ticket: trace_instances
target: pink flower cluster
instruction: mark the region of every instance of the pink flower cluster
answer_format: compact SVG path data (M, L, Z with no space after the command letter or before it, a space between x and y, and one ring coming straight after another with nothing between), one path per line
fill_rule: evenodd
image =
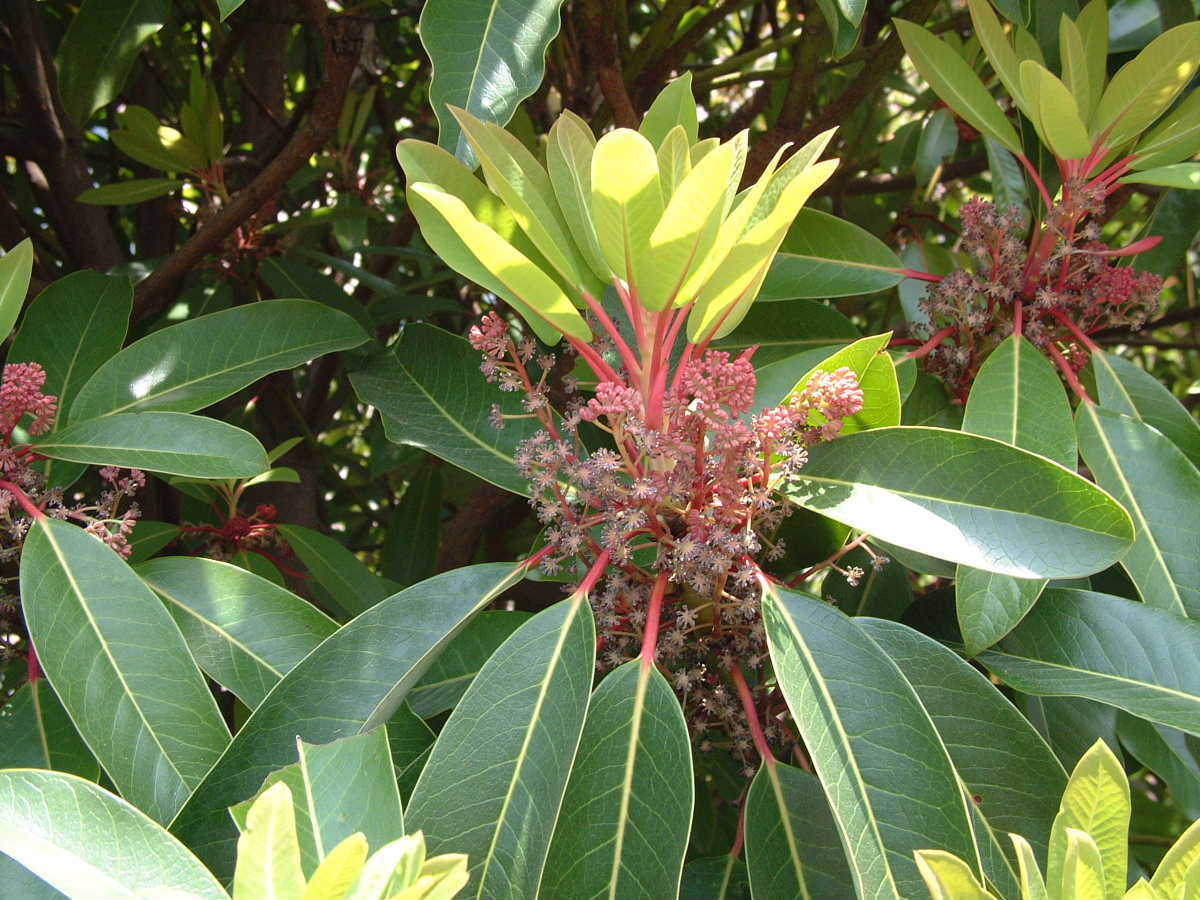
M44 433L52 426L58 409L57 397L41 393L47 377L44 368L36 363L12 363L5 366L0 384L0 432L7 434L27 415L34 417L28 428L30 433L36 435Z

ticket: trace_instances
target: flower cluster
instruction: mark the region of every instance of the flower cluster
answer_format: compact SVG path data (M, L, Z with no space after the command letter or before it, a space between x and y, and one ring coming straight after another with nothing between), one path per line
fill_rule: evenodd
M638 655L645 641L654 585L664 575L655 659L680 696L698 744L729 740L734 753L749 764L753 748L746 716L724 674L734 668L758 669L767 655L760 609L756 557L777 558L785 548L769 538L790 510L779 489L800 473L810 445L837 436L845 419L863 409L863 393L853 370L817 371L800 390L781 405L755 411L756 377L749 350L735 357L718 349L684 355L669 389L664 384L660 425L651 426L644 396L627 370L613 370L618 377L599 381L586 399L568 382L569 404L562 420L546 417L547 427L519 445L515 463L533 487L533 503L546 545L541 564L548 573L583 571L605 553L611 566L590 596L598 624L598 668L604 672ZM545 409L547 377L556 359L512 340L502 319L492 313L470 334L473 345L484 354L482 371L503 390L525 390L527 409ZM584 421L608 434L608 446L588 450L579 432ZM784 726L774 721L765 729L768 740L786 744ZM527 365L535 357L542 372L535 382Z
M1112 326L1140 327L1155 310L1163 281L1156 275L1118 264L1127 251L1115 251L1099 240L1104 191L1094 183L1068 182L1061 201L1052 208L1045 224L1028 247L1023 237L1025 226L1017 211L999 211L993 204L974 198L962 210L962 247L972 260L973 270L961 269L932 284L921 305L932 324L925 331L946 338L928 351L928 370L942 375L963 398L988 352L1016 330L1044 350L1054 353L1058 342L1066 345L1067 356L1082 358L1072 347L1076 330L1086 333Z

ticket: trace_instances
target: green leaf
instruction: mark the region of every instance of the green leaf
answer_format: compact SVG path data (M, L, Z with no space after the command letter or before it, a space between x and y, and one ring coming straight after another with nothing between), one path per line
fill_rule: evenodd
M757 347L753 359L760 373L764 366L791 356L799 352L852 341L860 335L853 323L830 305L802 299L778 303L757 303L752 306L744 319L730 334L713 342L713 347L734 354L752 346Z
M127 278L105 275L89 270L72 273L54 282L37 296L27 310L8 357L9 362L27 361L39 363L46 371L45 392L59 397L60 420L66 420L65 411L81 387L104 362L120 350L125 340L132 304L132 288Z
M994 11L989 0L967 0L974 31L993 69L1006 90L1023 113L1032 118L1034 110L1023 95L1019 72L1020 60Z
M751 900L746 867L743 859L727 856L694 859L684 865L679 896L681 900Z
M994 896L981 885L970 867L962 860L953 854L937 850L917 850L915 854L917 865L933 900L995 900Z
M527 482L517 471L513 457L518 445L542 427L536 420L525 418L510 420L498 431L488 422L492 404L498 403L505 415L524 415L520 400L513 392L499 392L478 373L479 353L464 339L429 325L417 323L406 327L404 335L391 352L374 357L365 368L351 374L351 381L360 399L380 410L389 440L419 447L492 483L518 494L528 494Z
M876 569L871 556L865 548L857 547L842 555L839 565L843 568L858 566L866 574L853 585L844 578L833 575L827 576L821 586L821 597L851 616L878 616L882 618L899 620L914 600L909 571L900 561L889 562L880 570ZM847 535L839 533L840 539L835 549L841 549ZM832 554L832 550L817 557L812 561L817 562ZM789 522L804 513L795 512L785 521ZM825 519L828 525L838 529L837 524Z
M208 166L208 159L202 147L184 136L177 129L158 124L156 119L154 127L148 131L120 130L111 132L111 140L124 153L131 158L148 166L168 172L182 172L197 171Z
M332 849L309 881L304 894L304 900L323 900L327 897L345 897L356 882L368 857L369 848L366 838L360 833L355 833Z
M399 589L394 584L376 575L348 549L335 539L303 526L295 525L279 525L278 531L319 584L327 590L338 605L352 616L359 615Z
M21 559L21 594L26 623L46 674L81 735L122 794L157 821L168 823L228 744L230 735L175 623L154 594L111 549L79 528L44 517L30 530Z
M1126 710L1131 714L1200 735L1200 643L1200 624L1134 601L1086 591L1050 588L1015 630L995 649L983 652L977 660L1001 680L1021 692L1036 695L1083 697Z
M953 155L958 146L959 136L954 114L947 107L935 111L924 124L917 146L915 163L917 180L922 185L928 184L944 161Z
M102 418L78 421L36 440L37 453L51 458L95 465L109 465L198 478L248 478L268 467L264 449L255 437L248 432L218 420L177 412L143 412L107 415Z
M165 24L172 8L169 0L84 0L58 47L57 62L60 95L64 111L82 129L95 111L115 99L122 89L143 44Z
M9 697L0 712L0 769L17 768L47 769L71 773L95 782L100 774L99 765L78 733L54 691L44 678L25 683Z
M978 130L994 138L1015 154L1021 151L1020 142L1016 132L969 64L950 46L920 26L899 18L893 20L905 49L917 70L938 96L965 120Z
M786 764L771 760L764 763L752 782L746 801L745 818L746 861L754 897L850 897L855 892L836 824L820 783L814 776Z
M236 831L226 809L255 792L269 773L295 760L296 736L310 743L325 743L371 730L388 721L437 655L451 642L470 616L521 578L524 570L504 563L461 568L429 579L379 603L337 631L286 675L252 714L173 823L172 828L221 878L232 874Z
M133 806L92 783L72 775L28 769L11 769L0 772L0 850L71 898L96 898L102 900L171 894L225 900L229 897L219 883L179 841Z
M172 193L183 186L185 182L177 179L165 178L148 178L144 179L132 179L88 189L77 196L77 202L94 205L107 206L116 206L136 204Z
M538 895L548 898L575 896L637 898L677 897L685 852L688 845L694 799L690 734L677 698L658 669L635 658L608 674L593 694L548 854Z
M220 20L223 21L231 15L235 11L242 6L245 0L217 0Z
M1145 169L1118 179L1123 183L1158 185L1172 188L1192 190L1200 189L1200 163L1187 162Z
M256 708L275 684L313 649L336 630L336 624L313 606L290 592L235 565L199 557L159 557L135 569L142 580L161 597L174 618L200 668L216 682L239 697L250 709Z
M1188 819L1200 819L1200 764L1195 753L1200 746L1196 738L1175 729L1152 723L1122 712L1119 717L1118 731L1120 742L1130 754L1167 783L1173 801Z
M301 868L292 793L286 784L278 783L260 797L247 814L245 827L238 841L238 858L233 880L234 895L239 898L294 898L304 896L305 878Z
M1092 126L1092 134L1098 136L1107 133L1106 144L1117 149L1147 128L1169 107L1200 67L1200 22L1192 22L1168 30L1153 40L1132 60L1124 65L1113 77L1100 99Z
M443 508L441 468L436 465L423 466L410 480L389 521L380 556L381 573L401 587L406 587L434 574L436 570Z
M419 27L420 37L433 65L433 76L429 86L429 98L440 125L439 144L459 157L472 169L478 163L450 110L450 105L461 107L480 119L504 125L522 100L534 93L544 77L544 59L547 47L558 33L560 0L432 0L422 8Z
M1186 896L1178 893L1187 878L1190 882L1191 873L1200 857L1200 822L1194 822L1178 839L1161 860L1151 880L1151 886L1163 897Z
M291 793L301 870L310 879L322 861L344 840L357 833L364 835L369 846L381 847L404 834L403 815L390 753L387 728L378 728L373 731L318 745L296 740L297 761L271 774L256 795L231 808L230 813L243 831L255 803L278 784L285 784Z
M866 0L837 0L838 8L848 21L856 27L860 25L866 10L867 4Z
M602 280L609 280L611 273L603 257L591 211L591 159L597 142L587 122L565 110L556 121L550 132L546 147L546 166L557 202L567 226L582 256L593 273Z
M1200 513L1193 499L1200 495L1200 472L1168 438L1144 422L1082 402L1075 418L1082 456L1099 484L1119 500L1134 519L1135 543L1120 561L1146 604L1185 615L1200 616L1200 562L1194 550L1200 531Z
M912 855L918 848L941 847L980 864L971 837L970 814L949 756L927 712L895 663L847 617L815 598L776 587L764 586L763 615L775 672L830 803L843 842L857 895L861 898L889 898L918 895L923 886Z
M11 332L23 305L31 277L34 256L31 239L27 238L8 250L0 259L0 332L5 340Z
M1140 140L1136 147L1137 158L1132 165L1135 170L1156 168L1188 159L1200 150L1200 91L1193 90L1178 106Z
M818 371L833 373L844 367L853 370L864 393L864 406L860 412L844 420L842 435L878 427L899 425L900 413L899 389L894 365L885 351L892 332L881 334L862 338L835 352L811 367L784 396L775 401L772 405L783 402L806 387Z
M1015 210L1023 221L1029 221L1030 217L1029 209L1028 190L1025 180L1025 173L1021 165L1013 154L992 138L984 137L984 141L991 181L993 202L1000 210Z
M949 649L903 624L876 619L862 619L855 622L893 659L915 691L932 719L984 827L976 829L976 836L990 881L1003 887L1003 893L1016 888L1012 863L1007 860L1005 833L1019 833L1030 840L1043 860L1047 851L1051 824L1057 811L1058 800L1067 784L1067 775L1051 749L1022 714L984 676ZM992 858L1001 866L998 870L987 864Z
M692 91L692 73L689 71L669 82L657 96L647 111L639 128L640 133L657 148L661 147L672 129L677 126L682 126L688 147L699 141L696 103Z
M101 366L84 385L72 404L70 418L74 421L125 412L154 410L186 412L202 409L230 395L272 372L289 369L328 353L356 346L366 341L366 333L347 315L318 303L304 300L260 301L206 315L158 330L125 348Z
M900 426L855 433L811 448L809 461L787 493L793 501L888 542L933 556L1019 577L1074 577L1106 568L1126 551L1133 536L1129 518L1114 500L1076 474L1042 458L991 439L934 428Z
M1013 844L1018 861L1020 878L1021 894L1023 900L1048 900L1046 888L1039 864L1029 843L1018 834L1011 832L1009 836Z
M860 295L888 289L902 281L900 260L883 242L855 224L814 209L804 209L799 212L768 272L759 295L762 302L801 298L824 298Z
M1019 67L1023 93L1036 113L1035 124L1044 143L1061 159L1080 159L1091 153L1092 143L1070 90L1055 76L1043 66L1032 60L1024 60Z
M528 619L530 614L522 611L492 610L478 614L437 658L409 695L409 702L414 712L422 718L429 718L454 707L465 692L473 679L495 650L519 627Z
M1064 85L1076 106L1077 115L1081 120L1081 126L1089 119L1092 111L1100 96L1100 85L1093 92L1092 75L1082 33L1075 21L1067 16L1062 16L1059 21L1060 56L1062 61Z
M1131 812L1130 789L1123 765L1102 740L1097 740L1075 767L1062 797L1059 811L1052 825L1046 879L1049 892L1055 896L1085 896L1121 898L1127 883L1128 836ZM1071 890L1070 883L1073 876L1072 855L1078 857L1079 850L1073 853L1071 830L1083 832L1095 842L1095 860L1100 892ZM1088 878L1085 865L1082 875Z
M350 295L331 277L292 259L277 257L269 257L261 262L258 273L278 298L301 298L325 304L350 316L368 333L374 332L375 325L370 314L358 299Z
M973 656L996 643L1015 627L1037 600L1047 583L1047 579L1025 579L959 565L955 577L955 592L957 619L962 636L966 655Z
M490 657L444 726L413 793L407 812L408 827L423 831L431 854L461 851L469 856L471 878L465 895L480 898L536 897L554 826L584 724L594 667L595 628L587 595L578 592L528 620Z
M1106 0L1090 0L1083 8L1075 20L1081 39L1086 60L1086 76L1089 83L1089 102L1085 108L1085 119L1089 121L1094 113L1107 82L1107 59L1109 51L1109 12Z

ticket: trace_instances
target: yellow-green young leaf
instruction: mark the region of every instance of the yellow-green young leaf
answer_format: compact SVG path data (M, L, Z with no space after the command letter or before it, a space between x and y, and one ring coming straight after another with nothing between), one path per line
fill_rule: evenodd
M1092 125L1093 136L1107 135L1106 143L1115 149L1136 136L1157 119L1171 104L1200 67L1200 22L1191 22L1168 30L1152 41L1132 60L1123 66L1112 79L1100 100Z
M555 195L567 225L586 263L600 280L609 281L613 273L604 260L591 212L591 164L596 141L587 123L569 111L564 111L551 129L546 147L547 169Z
M715 242L722 221L728 186L733 178L738 148L737 140L731 140L705 156L686 176L672 195L659 221L650 236L648 251L654 265L644 267L640 273L638 287L642 302L649 309L657 311L665 308L675 300L688 274L704 259Z
M1100 851L1096 843L1088 833L1069 827L1066 831L1067 849L1062 874L1061 886L1055 896L1066 898L1095 898L1099 900L1116 900L1123 894L1124 882L1113 894L1111 886L1107 888Z
M548 174L519 139L497 124L482 122L464 110L451 106L451 110L480 161L488 186L510 209L518 224L535 246L571 288L596 290L593 280L582 262L563 218Z
M657 155L662 193L665 198L670 198L692 168L690 149L683 126L674 126L657 150Z
M233 897L237 900L292 900L305 895L305 881L301 867L291 790L281 781L261 795L248 812L245 829L238 840L238 856L233 883Z
M410 887L390 895L395 900L452 900L469 881L468 858L465 854L443 854L425 861L417 878Z
M1200 895L1200 861L1198 861L1189 868L1184 880L1184 884L1179 887L1176 894L1177 900L1189 900Z
M4 340L12 331L21 310L30 282L34 257L31 239L27 237L12 248L0 258L0 341Z
M920 26L902 19L894 19L897 30L906 51L918 71L938 96L965 120L980 131L994 138L1016 154L1020 152L1020 142L1017 133L971 67L953 48Z
M751 216L748 228L706 283L689 318L688 333L690 340L707 337L720 338L732 331L742 319L760 288L772 260L795 217L812 192L829 178L837 166L838 160L826 160L790 173L787 166L776 175ZM785 173L791 177L780 180Z
M1026 116L1032 119L1033 114L1022 93L1019 74L1019 60L989 0L968 0L969 9L975 33L979 40L994 71L1009 94Z
M1109 15L1106 0L1091 0L1082 10L1075 21L1083 45L1090 88L1090 107L1087 112L1087 118L1091 118L1107 83L1107 58L1109 50Z
M1074 100L1081 118L1085 121L1089 118L1093 108L1099 97L1099 88L1093 96L1091 81L1091 77L1082 35L1075 21L1064 14L1060 18L1059 29L1060 51L1063 70L1063 80Z
M1185 160L1200 152L1200 91L1194 90L1171 113L1139 142L1136 148L1137 159L1133 164L1133 169L1147 169L1167 165Z
M938 850L919 850L914 853L919 871L929 889L932 900L995 900L994 896L981 885L968 865L954 854Z
M368 855L368 844L363 832L357 832L342 840L326 856L314 872L304 891L303 900L341 900L359 877Z
M1022 900L1048 900L1047 889L1033 849L1027 840L1018 834L1010 833L1009 837L1013 843L1018 863Z
M124 153L139 162L166 171L188 171L202 169L208 164L203 148L186 138L176 129L157 124L153 133L125 130L112 132L112 140Z
M1181 189L1192 190L1200 189L1200 163L1178 163L1140 171L1124 177L1119 180L1125 183L1152 184Z
M1126 888L1128 846L1127 842L1131 810L1129 785L1121 763L1101 738L1083 755L1073 770L1051 829L1046 882L1051 896L1120 897ZM1070 830L1086 832L1097 845L1103 873L1103 893L1077 894L1065 891L1068 879L1072 877Z
M1122 900L1168 900L1165 896L1154 890L1150 883L1144 878L1139 878L1128 890L1123 896Z
M1022 88L1027 100L1035 109L1037 117L1035 123L1043 140L1060 159L1077 159L1087 156L1092 147L1088 132L1081 118L1074 99L1065 85L1049 71L1032 60L1025 60L1020 65Z
M1036 61L1040 65L1045 66L1045 59L1040 46L1036 37L1028 31L1017 26L1014 31L1014 49L1019 62L1027 59Z
M638 285L639 268L652 266L655 262L648 257L649 238L662 215L665 205L662 194L655 148L645 137L633 130L621 128L605 134L597 143L592 160L591 180L592 190L592 209L599 241L605 260L612 270L632 285Z
M1200 862L1200 820L1192 824L1167 852L1160 862L1151 880L1151 885L1157 892L1166 897L1172 897L1185 882L1189 872Z
M696 105L692 91L692 72L687 73L669 82L652 103L642 121L639 132L656 147L661 146L676 125L683 126L689 146L698 141L698 121Z
M408 194L411 207L429 244L451 267L507 300L517 309L544 342L557 343L560 333L587 340L591 338L590 329L559 285L492 229L475 218L460 199L427 183L416 183L410 187Z
M716 148L721 141L717 138L709 138L693 143L690 152L692 166L696 164L709 152Z
M407 835L387 844L372 854L363 867L361 874L348 896L349 900L375 900L392 896L412 884L417 877L425 858L425 844L423 835L419 831L412 835Z

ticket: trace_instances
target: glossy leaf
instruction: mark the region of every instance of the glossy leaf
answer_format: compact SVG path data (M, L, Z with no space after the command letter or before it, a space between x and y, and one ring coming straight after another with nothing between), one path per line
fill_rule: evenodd
M1171 188L1194 190L1200 189L1200 163L1178 163L1174 164L1140 170L1119 180L1124 183L1156 185Z
M577 593L529 619L489 659L444 726L414 790L406 815L408 827L424 832L430 853L465 852L470 860L470 880L464 896L483 898L532 897L537 894L554 825L583 728L594 667L595 627L586 594Z
M182 180L170 178L147 178L145 179L130 179L89 189L81 193L76 200L81 203L103 206L118 206L136 204L172 193L185 185Z
M271 772L294 761L296 736L310 743L325 743L371 730L388 721L434 658L447 646L472 614L521 578L522 570L503 563L466 567L431 578L375 605L331 636L287 674L256 709L172 824L172 828L221 878L232 874L236 831L226 809L250 796Z
M1090 896L1118 898L1123 895L1127 880L1128 835L1131 811L1129 783L1122 764L1102 740L1098 740L1079 762L1072 772L1052 827L1046 874L1047 888L1056 896ZM1099 891L1081 892L1068 888L1073 874L1071 830L1081 831L1094 839L1100 878Z
M1035 121L1040 135L1057 157L1064 159L1081 159L1091 152L1092 144L1075 99L1068 88L1053 74L1033 60L1024 60L1019 67L1023 93L1028 103L1034 108L1037 117Z
M864 337L835 352L811 367L784 396L774 402L779 403L805 388L818 371L833 373L844 367L852 370L857 376L864 395L864 404L861 411L843 420L842 435L873 428L899 425L900 416L900 396L895 367L885 350L892 335L888 333Z
M463 630L436 659L420 681L411 691L408 699L413 711L422 718L429 718L456 705L476 675L494 651L518 628L529 618L529 612L492 610L483 612L473 618Z
M294 814L300 866L306 878L311 878L322 861L345 839L356 833L362 833L370 847L379 848L404 834L403 816L385 728L319 745L296 740L297 761L271 774L254 796L231 808L230 812L240 828L245 829L256 801L278 784L285 784L290 791Z
M902 19L894 19L895 26L907 53L918 71L938 96L965 120L978 130L996 139L1014 153L1019 153L1021 148L1018 136L980 80L963 58L946 43L920 26Z
M765 366L797 353L852 341L860 335L854 324L830 305L801 299L787 302L754 304L737 328L729 334L713 343L714 347L731 353L757 346L753 359L760 372Z
M161 598L173 616L199 666L217 683L236 695L253 710L281 678L338 627L311 604L267 580L228 563L197 557L162 557L137 567L137 574Z
M1145 369L1115 354L1092 352L1092 362L1098 393L1098 405L1111 411L1142 420L1169 438L1195 465L1200 466L1200 426L1179 400Z
M31 276L34 256L31 239L27 238L0 256L0 334L7 338L16 322L27 293Z
M45 517L30 530L21 560L21 592L26 623L46 674L84 740L123 795L157 821L168 823L228 744L230 735L175 623L154 594L110 548L77 527Z
M811 449L809 460L795 486L788 489L789 499L883 540L921 553L1019 577L1067 577L1088 574L1108 566L1125 552L1133 535L1129 519L1115 501L1085 480L1055 464L995 440L933 428L903 426L859 432ZM1049 553L1050 548L1070 547L1070 553Z
M90 782L69 774L28 769L10 769L0 772L0 852L8 855L69 897L102 900L172 894L227 900L228 894L187 848L135 807Z
M1085 591L1051 588L999 648L983 652L977 659L1002 681L1027 694L1083 697L1123 709L1131 714L1200 735L1200 667L1200 624L1126 599Z
M478 371L479 355L466 340L428 325L414 324L407 327L404 335L392 352L375 357L367 367L351 374L351 380L361 400L380 409L389 439L421 448L513 493L528 494L527 482L518 472L513 459L517 446L541 427L536 420L522 418L509 421L501 431L492 427L489 420L492 405L498 402L504 414L523 415L520 399L513 392L500 392L482 378Z
M1014 628L1037 600L1047 583L1047 579L1029 579L991 572L959 565L955 577L955 593L958 625L963 637L965 654L973 656L996 643Z
M129 412L148 410L190 412L209 406L274 371L293 368L316 357L363 343L367 334L346 315L324 305L304 300L273 300L247 304L196 318L156 331L130 345L98 368L73 401L70 416L72 421Z
M855 892L836 825L820 783L815 777L787 764L771 761L762 766L752 782L746 801L745 822L746 861L754 897L851 897Z
M846 616L814 598L780 588L764 589L763 613L771 656L777 677L824 788L840 832L857 896L865 899L918 895L924 887L911 854L920 848L939 847L979 863L970 835L969 813L947 750L916 694L894 662Z
M804 209L798 214L768 272L759 295L761 301L803 298L823 298L859 295L884 290L902 281L900 260L883 242L858 226L815 209Z
M74 774L91 781L97 781L100 773L99 765L80 736L51 686L44 678L24 683L8 698L0 711L0 769L17 768L31 768L53 770Z
M657 96L647 111L639 128L640 133L656 147L661 147L670 131L677 126L682 127L686 142L689 147L699 141L696 105L692 89L692 72L686 72L679 77L671 81Z
M1087 121L1100 94L1099 84L1093 92L1091 71L1082 33L1075 21L1066 15L1059 19L1060 56L1063 68L1062 80L1076 106L1076 114L1081 126Z
M1134 59L1124 65L1113 77L1100 99L1092 126L1094 135L1107 134L1107 145L1117 148L1143 131L1167 109L1200 67L1200 21L1174 27L1151 41Z
M1178 106L1140 140L1136 148L1137 159L1131 164L1135 170L1150 169L1183 161L1195 155L1200 149L1200 92L1192 91Z
M1184 615L1200 616L1200 562L1194 550L1200 531L1200 511L1192 500L1200 494L1200 472L1168 438L1141 421L1084 403L1077 412L1076 423L1082 456L1099 484L1120 501L1133 518L1136 532L1134 544L1120 561L1146 604Z
M258 273L277 297L306 299L325 304L350 316L368 333L374 330L374 324L369 314L360 301L350 295L331 277L292 259L281 257L270 257L262 261Z
M546 48L558 33L560 0L469 0L435 0L422 8L419 29L420 37L433 65L433 78L429 85L429 98L440 125L439 143L473 168L478 164L464 136L449 110L450 105L461 107L482 120L505 125L521 101L535 91L543 79Z
M591 697L584 727L547 857L539 895L546 898L573 896L620 898L657 898L677 896L692 818L693 782L690 735L678 701L659 669L636 659L619 666L604 679Z
M268 468L265 451L255 437L248 432L218 420L183 413L156 412L120 413L75 422L36 440L36 452L50 458L94 465L144 469L149 471L205 479L248 478Z
M917 146L915 164L917 181L923 185L928 184L945 160L953 155L958 146L959 138L954 113L946 107L935 111L924 124Z
M549 134L546 150L546 166L558 205L578 249L596 277L607 280L611 274L600 247L595 224L591 214L591 159L597 141L587 123L573 114L564 111L556 121Z
M681 900L751 900L746 867L743 859L726 856L699 858L690 861L684 865L679 896Z
M278 531L319 584L327 590L338 605L352 616L362 613L395 592L395 586L390 582L377 576L349 550L334 538L300 525L280 525Z
M1016 887L1006 833L1018 833L1031 842L1039 858L1045 859L1051 826L1059 799L1067 783L1067 774L1048 745L1016 708L984 676L946 647L902 624L876 619L862 619L855 622L893 659L915 691L931 718L984 825L975 832L989 877L1007 891ZM989 856L1002 864L1001 872L987 867Z
M95 111L115 99L122 89L142 45L167 22L171 10L170 0L84 0L57 49L59 89L63 108L69 117L82 129Z

